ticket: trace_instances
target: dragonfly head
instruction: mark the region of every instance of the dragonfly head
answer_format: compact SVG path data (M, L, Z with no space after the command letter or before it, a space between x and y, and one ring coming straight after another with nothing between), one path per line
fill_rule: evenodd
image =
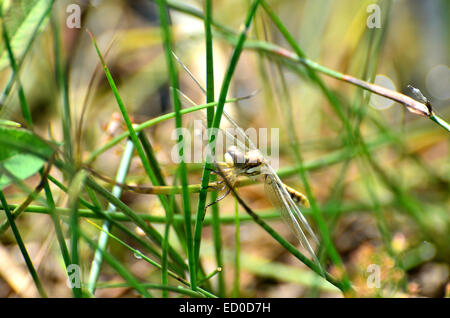
M243 174L248 175L257 175L261 173L261 167L264 161L262 154L257 150L251 150L245 154L239 149L235 146L230 146L225 154L225 160L228 165L235 168L239 168Z

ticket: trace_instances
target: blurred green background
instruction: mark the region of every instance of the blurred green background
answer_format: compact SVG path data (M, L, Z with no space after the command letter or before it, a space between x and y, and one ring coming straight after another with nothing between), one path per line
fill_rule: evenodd
M280 168L287 170L299 164L291 147L292 135L297 137L313 194L321 210L333 241L358 297L396 297L413 296L442 297L450 294L449 270L450 258L450 153L448 132L427 119L407 112L401 105L378 98L350 84L319 74L326 86L336 97L344 115L370 151L368 156L352 152L357 148L349 142L345 126L322 91L310 79L303 66L250 46L253 40L269 42L293 51L263 9L259 8L252 24L248 42L241 56L228 93L229 98L257 94L239 103L226 104L226 109L242 127L280 127ZM2 1L5 20L17 59L24 56L20 69L20 77L34 123L34 131L45 139L63 140L62 117L63 94L55 70L54 31L58 28L61 38L61 64L67 75L75 163L85 161L93 151L126 130L117 105L86 29L93 33L105 58L126 107L134 122L139 123L173 111L157 7L154 2L145 0L57 1L34 35L33 31L42 13L36 4L46 7L50 1L23 1ZM362 1L358 0L267 0L308 58L331 69L411 95L406 86L411 85L420 89L443 119L450 120L450 18L450 2L445 0ZM320 279L250 220L240 223L239 295L243 297L342 297L338 289ZM50 218L40 214L25 213L16 221L49 296L68 297L72 295L65 282L66 276ZM169 1L173 50L200 82L206 86L204 21L179 9L186 8L202 13L203 1ZM214 68L216 99L239 31L251 2L240 0L217 1L213 2L213 17L218 26L213 28ZM37 296L11 231L0 236L0 297ZM175 143L170 137L175 121L169 120L145 130L168 184L173 184L175 164L171 161L170 152ZM0 46L1 118L15 121L27 126L21 112L16 83L5 96L12 73L3 41ZM223 272L227 295L235 295L232 289L236 281L235 248L235 224L222 224ZM159 272L112 240L109 249L136 277L152 283L160 280ZM135 211L157 216L164 215L157 197L124 192L122 200ZM125 144L121 143L96 158L91 166L101 174L114 178ZM273 211L260 183L239 189L239 194L257 212ZM201 260L207 274L217 268L211 226L204 225ZM178 64L181 92L199 104L205 103L205 96ZM137 155L132 162L126 183L149 185ZM126 287L97 289L97 297L134 297L136 292ZM80 244L80 264L86 280L94 252L86 245ZM3 190L10 204L20 204L26 196L19 186L11 185ZM81 28L68 28L66 23L71 14L67 9L71 3L81 7ZM367 282L369 264L380 265L381 288L370 288ZM277 218L269 223L295 246L301 248L287 227ZM367 27L371 3L380 8L381 28ZM235 202L231 195L219 203L221 216L234 216ZM119 282L123 280L105 263L100 276L100 282ZM284 175L287 184L300 190L306 189L296 171ZM190 184L200 184L201 172L199 164L188 164ZM56 206L69 206L67 195L55 188ZM328 271L340 278L342 272L325 257ZM31 189L41 180L37 174L24 181ZM98 230L81 222L92 238L98 237ZM196 211L198 194L191 194L192 211ZM117 232L119 236L133 246L139 244ZM159 232L164 233L164 224L152 224ZM127 222L127 227L141 235L137 227ZM184 125L190 127L191 116L185 116ZM210 280L217 289L217 275ZM54 168L51 173L61 178L60 172ZM192 106L182 98L184 108ZM35 39L27 49L30 38Z

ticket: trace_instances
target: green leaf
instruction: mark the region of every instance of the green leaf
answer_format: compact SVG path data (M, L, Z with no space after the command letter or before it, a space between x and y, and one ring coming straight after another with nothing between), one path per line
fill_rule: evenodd
M20 127L21 127L21 124L13 121L2 119L0 119L0 125L3 126Z
M46 161L53 153L53 149L48 143L32 133L28 130L15 128L6 126L0 126L0 190L12 183L14 179L23 180L31 176L40 170ZM10 173L13 177L8 176Z
M46 15L51 4L52 0L13 0L15 1L8 6L8 0L4 6L3 4L4 14L4 18L8 34L11 40L11 46L15 57L18 58L22 57L32 37L37 35L35 31L39 26L44 15ZM0 44L0 70L10 65L8 56L4 44ZM46 25L43 22L40 27L41 29Z

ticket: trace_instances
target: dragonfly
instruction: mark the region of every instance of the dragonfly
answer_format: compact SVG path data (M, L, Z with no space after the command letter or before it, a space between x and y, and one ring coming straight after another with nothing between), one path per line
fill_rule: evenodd
M243 177L256 178L261 177L264 183L264 188L266 196L274 207L279 210L282 218L302 245L314 259L317 264L320 265L311 243L308 239L307 235L318 245L320 244L314 232L300 209L300 204L309 208L309 201L305 195L291 187L284 184L270 163L269 159L259 150L248 136L243 130L231 117L225 110L222 114L234 128L239 138L236 138L226 131L221 130L229 138L233 138L235 144L229 147L224 155L224 162L216 162L216 166L220 172L220 176L227 179L227 184L234 187L238 178ZM209 205L214 204L226 197L232 191L229 187L223 195Z
M260 151L249 137L244 131L227 112L223 109L223 115L230 124L234 127L237 138L226 130L219 127L220 131L233 141L233 145L229 147L224 155L225 162L214 162L222 177L227 179L227 183L233 187L235 186L237 178L242 176L249 177L255 177L262 176L266 196L274 207L279 210L282 218L302 245L313 258L316 264L322 269L321 265L307 236L307 233L312 241L319 246L320 243L315 234L299 207L299 203L307 207L309 206L309 202L306 196L300 192L284 184L270 163L269 159ZM205 95L207 93L200 83L178 57L173 53L174 57ZM223 199L231 192L231 187L224 194L205 208L216 203ZM179 90L178 93L195 106L197 104ZM201 112L203 119L203 125L205 128L205 115Z
M232 180L232 184L235 184L239 176L252 177L261 174L259 168L263 162L263 158L260 157L260 151L249 151L246 153L242 152L238 147L233 145L228 148L224 156L225 162L216 162L216 164L220 170L220 174L225 176L229 181ZM308 208L310 207L308 198L302 193L283 183L289 194L296 204L300 204ZM223 195L207 206L209 206L220 201L224 198L232 191L229 187L224 195ZM222 180L216 183L220 185L224 183ZM223 186L220 190L225 190Z
M411 91L414 96L416 100L426 105L431 114L432 110L432 106L430 102L422 93L419 89L414 87L410 85L407 85L407 88Z

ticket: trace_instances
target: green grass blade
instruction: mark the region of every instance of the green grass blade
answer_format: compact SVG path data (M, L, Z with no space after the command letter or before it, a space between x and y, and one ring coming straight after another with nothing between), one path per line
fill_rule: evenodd
M87 235L82 232L80 232L81 237L84 239L93 250L99 250L103 253L103 258L108 262L110 266L116 270L116 272L126 280L130 286L134 288L138 293L147 298L153 297L148 292L134 276L133 274L128 271L124 265L105 250L99 249L98 245L93 241L89 239Z
M232 78L238 62L254 16L260 1L258 0L254 0L251 5L248 11L243 28L239 36L238 41L234 49L228 66L222 84L218 101L217 108L214 114L214 118L211 127L216 129L220 127L220 123L224 108L227 94L231 83ZM208 154L203 168L201 186L201 190L199 195L197 213L196 233L194 245L195 247L195 259L198 260L200 248L200 241L202 226L202 221L205 217L206 209L207 187L209 183L210 175L210 171L212 168L210 154ZM212 156L214 156L214 150L216 141L216 137L214 134L210 134L209 139L209 146L213 151Z
M9 223L13 232L15 238L21 252L31 276L41 297L46 298L47 295L42 285L29 255L16 224L9 209L6 199L2 191L0 189L0 202L1 202Z
M7 32L11 34L11 46L15 56L23 56L27 50L29 43L33 41L37 34L34 32L42 28L43 24L42 17L46 17L54 1L50 0L42 0L32 1L28 0L23 2L20 6L16 5L10 6L9 10L5 12L5 17L3 25L8 29ZM0 70L5 68L8 64L8 53L4 53L4 48L2 48L0 58Z
M182 126L181 107L181 103L178 96L178 88L179 88L177 71L173 60L171 47L172 43L171 32L169 26L169 20L167 4L165 0L156 0L159 10L159 15L162 32L163 43L167 66L168 71L170 75L170 81L172 88L172 100L174 107L176 128L180 130ZM187 187L188 186L187 171L183 156L183 135L180 134L177 141L178 150L181 160L179 164L182 191L183 207L185 219L185 228L187 252L188 256L189 272L192 284L191 286L194 291L196 290L197 278L197 271L196 262L194 256L194 251L192 231L191 220L191 214L190 199Z
M125 214L117 212L111 213L102 211L101 209L98 209L94 206L90 205L87 201L80 197L80 203L85 206L89 208L89 210L83 209L79 210L80 215L85 217L89 215L95 218L107 220L109 222L114 226L133 239L151 253L160 259L162 258L159 252L136 234L131 231L119 221L127 221L132 222L132 220ZM49 180L59 187L65 192L69 191L60 182L51 176L48 176ZM171 267L180 275L183 275L186 266L177 264ZM70 209L56 208L56 211L65 215L70 215ZM42 211L42 207L34 207L38 209L36 210ZM144 215L141 214L140 217L144 219ZM152 222L156 220L147 220ZM166 222L164 217L164 223Z
M210 223L212 224L213 232L214 247L216 262L216 266L221 269L218 274L218 295L221 297L225 297L226 289L224 271L223 253L222 249L221 228L222 223L220 218L219 209L219 204L214 204L211 208L212 212L211 213L212 215L210 219L211 221L206 217L203 221L203 225ZM212 192L210 197L212 203L218 198L217 192ZM212 176L212 181L216 180L216 176Z
M125 204L121 201L112 195L112 194L92 180L93 179L88 178L86 182L88 186L98 193L114 205L120 210L126 214L131 220L145 232L148 237L158 245L162 246L163 239L160 233L148 225L144 220ZM186 264L185 264L183 259L177 251L173 247L169 246L169 254L173 261L183 268L186 268Z
M18 67L13 51L11 47L10 41L4 19L2 10L2 6L0 4L0 18L2 22L2 35L5 45L7 52L10 65L12 69L13 75L12 75L16 80L18 88L18 94L20 102L22 113L27 124L30 129L32 128L32 123L31 114L25 96L18 72Z
M212 29L211 31L212 9L212 5L211 0L205 0L205 17L204 21L206 54L206 81L207 85L206 92L206 103L214 102L215 95L214 94L214 79L213 56ZM202 232L202 220L204 219L205 211L204 212L205 206L204 202L206 199L206 195L200 194L199 201L197 208L197 217L194 232L194 256L196 263L196 268L200 268L200 244ZM214 108L207 108L207 127L212 127L212 123L214 118Z
M85 163L88 164L92 163L99 155L116 145L121 141L125 139L130 136L129 132L127 131L113 138L102 146L92 152L88 158ZM138 132L162 122L176 117L175 111L167 114L151 119L140 124L135 127L135 131ZM201 110L203 109L217 106L217 102L209 103L188 108L180 110L181 115L187 114L192 112ZM226 103L231 103L240 99L238 98L231 98L226 101Z
M106 231L102 228L101 228L93 222L89 222L90 224L94 226L101 231L106 233L106 235L107 235L118 242L123 246L130 250L133 254L141 258L153 266L157 267L159 269L164 270L162 265L159 264L153 260L148 257L140 251L136 249L135 249L116 236ZM167 270L168 275L169 275L180 282L188 286L190 285L188 281L174 273L169 270ZM212 294L200 288L198 293L196 292L197 296L202 294L207 297L214 297L216 296ZM98 283L97 286L95 287L98 287Z
M161 285L149 283L141 283L141 287L151 289L161 290L164 292L172 292L188 296L195 298L200 298L209 297L202 294L180 286L175 286ZM119 288L130 287L130 285L126 283L103 283L105 284L100 284L95 287L99 288Z
M61 106L62 110L62 122L64 142L64 149L68 158L72 158L73 154L72 143L73 142L72 135L72 123L70 105L69 100L68 67L67 63L63 63L62 45L61 40L60 29L55 16L52 13L51 19L53 31L53 45L55 60L55 73L58 86L62 94Z
M236 298L240 296L240 272L241 274L240 261L241 246L240 237L240 232L239 209L239 205L237 200L235 200L235 242L234 265L234 276L232 296Z

